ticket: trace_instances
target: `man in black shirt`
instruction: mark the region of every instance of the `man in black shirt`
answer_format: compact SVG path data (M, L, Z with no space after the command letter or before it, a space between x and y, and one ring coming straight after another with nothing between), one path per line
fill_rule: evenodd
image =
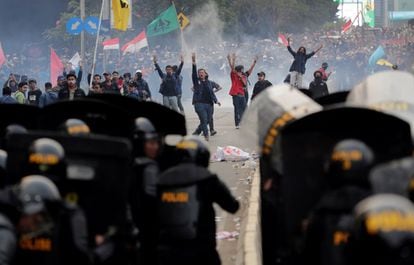
M40 91L37 87L37 81L34 79L30 79L28 83L29 87L28 98L28 103L31 105L39 106L39 101L42 94L41 89Z
M258 80L255 85L253 90L253 94L252 95L251 100L264 90L269 87L272 86L272 83L265 79L266 77L265 73L262 71L257 74L258 76Z
M329 94L328 89L326 82L323 81L322 76L323 76L322 72L318 70L314 72L314 81L311 82L309 86L309 89L312 95L312 98L315 99Z

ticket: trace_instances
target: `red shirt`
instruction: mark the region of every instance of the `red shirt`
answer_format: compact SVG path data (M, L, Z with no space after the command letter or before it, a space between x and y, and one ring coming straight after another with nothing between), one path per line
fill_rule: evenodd
M229 93L231 96L242 95L244 96L245 94L244 88L247 86L247 77L246 75L242 75L241 77L234 71L232 71L230 76L231 76L232 85Z
M317 71L320 71L322 74L322 79L323 81L327 81L329 76L328 75L326 72L327 71L323 68L321 68Z

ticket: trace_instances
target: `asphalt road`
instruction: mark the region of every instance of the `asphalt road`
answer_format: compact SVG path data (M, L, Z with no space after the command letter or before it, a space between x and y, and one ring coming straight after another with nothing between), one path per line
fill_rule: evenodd
M217 174L223 182L227 185L234 195L241 203L241 208L235 215L229 214L216 205L216 216L217 232L222 236L224 231L236 234L240 233L240 225L243 220L243 215L250 192L250 187L249 176L253 176L253 169L245 167L250 163L240 162L211 162L210 166L210 170ZM240 135L240 130L235 129L233 114L233 108L227 105L223 107L215 106L214 123L215 121L215 129L218 133L214 136L211 136L208 143L212 154L215 152L218 146L224 147L229 145L238 147L250 153L252 150L245 149L245 140ZM236 264L238 236L234 238L217 240L217 244L223 265ZM198 118L194 111L193 107L188 103L184 105L186 116L188 133L191 134L199 124Z

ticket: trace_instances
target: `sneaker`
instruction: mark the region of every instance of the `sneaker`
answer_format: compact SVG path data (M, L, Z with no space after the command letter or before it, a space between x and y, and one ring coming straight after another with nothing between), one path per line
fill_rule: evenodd
M217 134L217 131L214 130L210 132L210 135L213 136Z
M207 136L203 137L206 139L204 140L208 142L209 141L209 137Z
M194 135L199 136L201 134L195 131L191 134Z
M241 128L237 125L236 128L237 129Z

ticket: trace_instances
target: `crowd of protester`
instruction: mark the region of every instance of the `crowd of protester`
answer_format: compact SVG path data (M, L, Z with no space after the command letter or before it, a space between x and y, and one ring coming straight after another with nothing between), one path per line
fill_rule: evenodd
M332 72L329 85L331 91L337 91L348 90L372 72L386 69L386 66L377 66L373 68L368 66L368 59L378 46L382 45L386 52L386 59L404 71L413 71L414 53L414 26L404 25L396 28L380 29L373 29L366 27L353 28L348 32L341 34L336 31L305 32L300 34L293 34L285 33L285 36L290 37L293 51L303 45L310 52L321 44L325 47L306 64L308 70L304 76L303 86L306 87L313 78L314 72L326 61L329 65L329 72ZM222 87L229 90L231 86L231 81L229 77L231 71L226 58L229 53L236 53L241 63L248 64L253 57L259 56L257 70L265 72L268 80L275 84L280 83L284 80L289 71L289 66L292 61L292 57L287 51L285 46L275 40L268 39L256 40L252 38L247 38L241 42L225 41L216 42L195 48L198 59L198 64L207 70ZM161 101L161 97L158 95L160 80L152 62L152 57L155 53L161 66L178 64L181 51L172 50L167 47L156 46L149 49L145 48L138 54L128 54L124 56L117 51L109 51L98 55L96 72L98 73L118 71L122 80L124 73L130 73L133 77L137 70L141 70L143 77L147 80L154 99ZM40 85L40 89L44 91L43 84L49 80L49 62L47 52L42 52L38 45L34 45L25 53L7 53L7 62L0 70L0 81L7 86L9 74L13 73L18 80L27 79L36 79ZM188 99L192 96L190 74L192 66L188 63L183 66L183 97ZM77 52L67 48L55 49L65 63ZM85 76L91 70L92 54L86 52L85 65ZM84 77L80 86L88 93L88 86L87 81ZM256 80L249 80L251 89ZM189 56L192 50L185 51L185 55Z

